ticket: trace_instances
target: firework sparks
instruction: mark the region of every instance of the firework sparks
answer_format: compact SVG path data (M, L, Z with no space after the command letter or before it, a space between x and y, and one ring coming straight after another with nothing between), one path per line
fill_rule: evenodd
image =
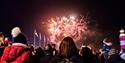
M87 21L88 22L86 18L82 17L78 17L72 16L67 17L63 16L64 17L60 17L50 18L51 19L47 22L49 22L48 27L49 27L48 30L50 34L49 33L50 37L50 42L57 44L59 44L61 40L65 37L69 36L73 38L75 42L77 42L84 39L83 38L85 38L85 34L86 35L90 32L87 27L87 23L88 25ZM83 36L84 34L84 37Z

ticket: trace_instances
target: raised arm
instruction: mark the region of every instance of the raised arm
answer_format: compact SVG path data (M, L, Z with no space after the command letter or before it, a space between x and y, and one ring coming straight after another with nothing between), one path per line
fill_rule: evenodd
M109 46L113 45L112 44L111 42L106 42L106 37L103 41L103 43Z

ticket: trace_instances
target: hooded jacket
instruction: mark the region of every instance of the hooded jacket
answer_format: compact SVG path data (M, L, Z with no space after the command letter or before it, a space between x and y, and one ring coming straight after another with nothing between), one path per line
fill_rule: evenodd
M30 53L31 55L30 50L27 49L27 45L20 43L13 43L12 46L10 46L6 47L0 60L0 63L30 63L31 60L30 55Z

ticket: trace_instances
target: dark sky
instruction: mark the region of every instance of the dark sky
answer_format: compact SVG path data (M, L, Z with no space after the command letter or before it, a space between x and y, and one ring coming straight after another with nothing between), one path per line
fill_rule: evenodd
M27 34L29 36L33 36L33 30L36 29L39 31L41 30L45 30L41 27L40 26L42 21L46 21L43 19L45 19L50 16L63 15L73 13L85 15L88 13L91 18L94 22L94 24L98 24L98 28L99 30L104 32L105 33L112 33L118 32L121 27L123 27L125 30L125 13L124 15L125 9L124 11L125 7L123 6L125 6L124 2L121 0L67 0L69 1L65 0L3 0L1 3L2 5L0 13L1 18L0 21L0 31L2 32L8 36L10 33L10 31L13 27L18 26L22 28L23 32Z

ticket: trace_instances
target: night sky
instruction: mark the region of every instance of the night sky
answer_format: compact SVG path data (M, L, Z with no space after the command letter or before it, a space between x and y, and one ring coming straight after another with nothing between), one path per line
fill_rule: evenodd
M17 26L21 27L22 31L26 34L27 34L28 37L32 37L33 35L33 30L36 29L40 32L44 33L45 32L41 25L42 25L41 23L42 21L46 21L46 18L53 16L65 15L74 13L80 15L85 15L89 14L89 18L90 17L93 24L98 24L98 25L97 29L102 32L111 34L118 33L119 30L122 26L125 30L125 13L124 15L125 9L124 11L125 7L123 6L125 6L124 2L121 0L116 0L118 1L112 0L67 0L69 1L65 0L4 0L0 3L3 5L1 5L2 7L0 11L0 30L2 32L7 36L10 36L10 31L13 27Z

